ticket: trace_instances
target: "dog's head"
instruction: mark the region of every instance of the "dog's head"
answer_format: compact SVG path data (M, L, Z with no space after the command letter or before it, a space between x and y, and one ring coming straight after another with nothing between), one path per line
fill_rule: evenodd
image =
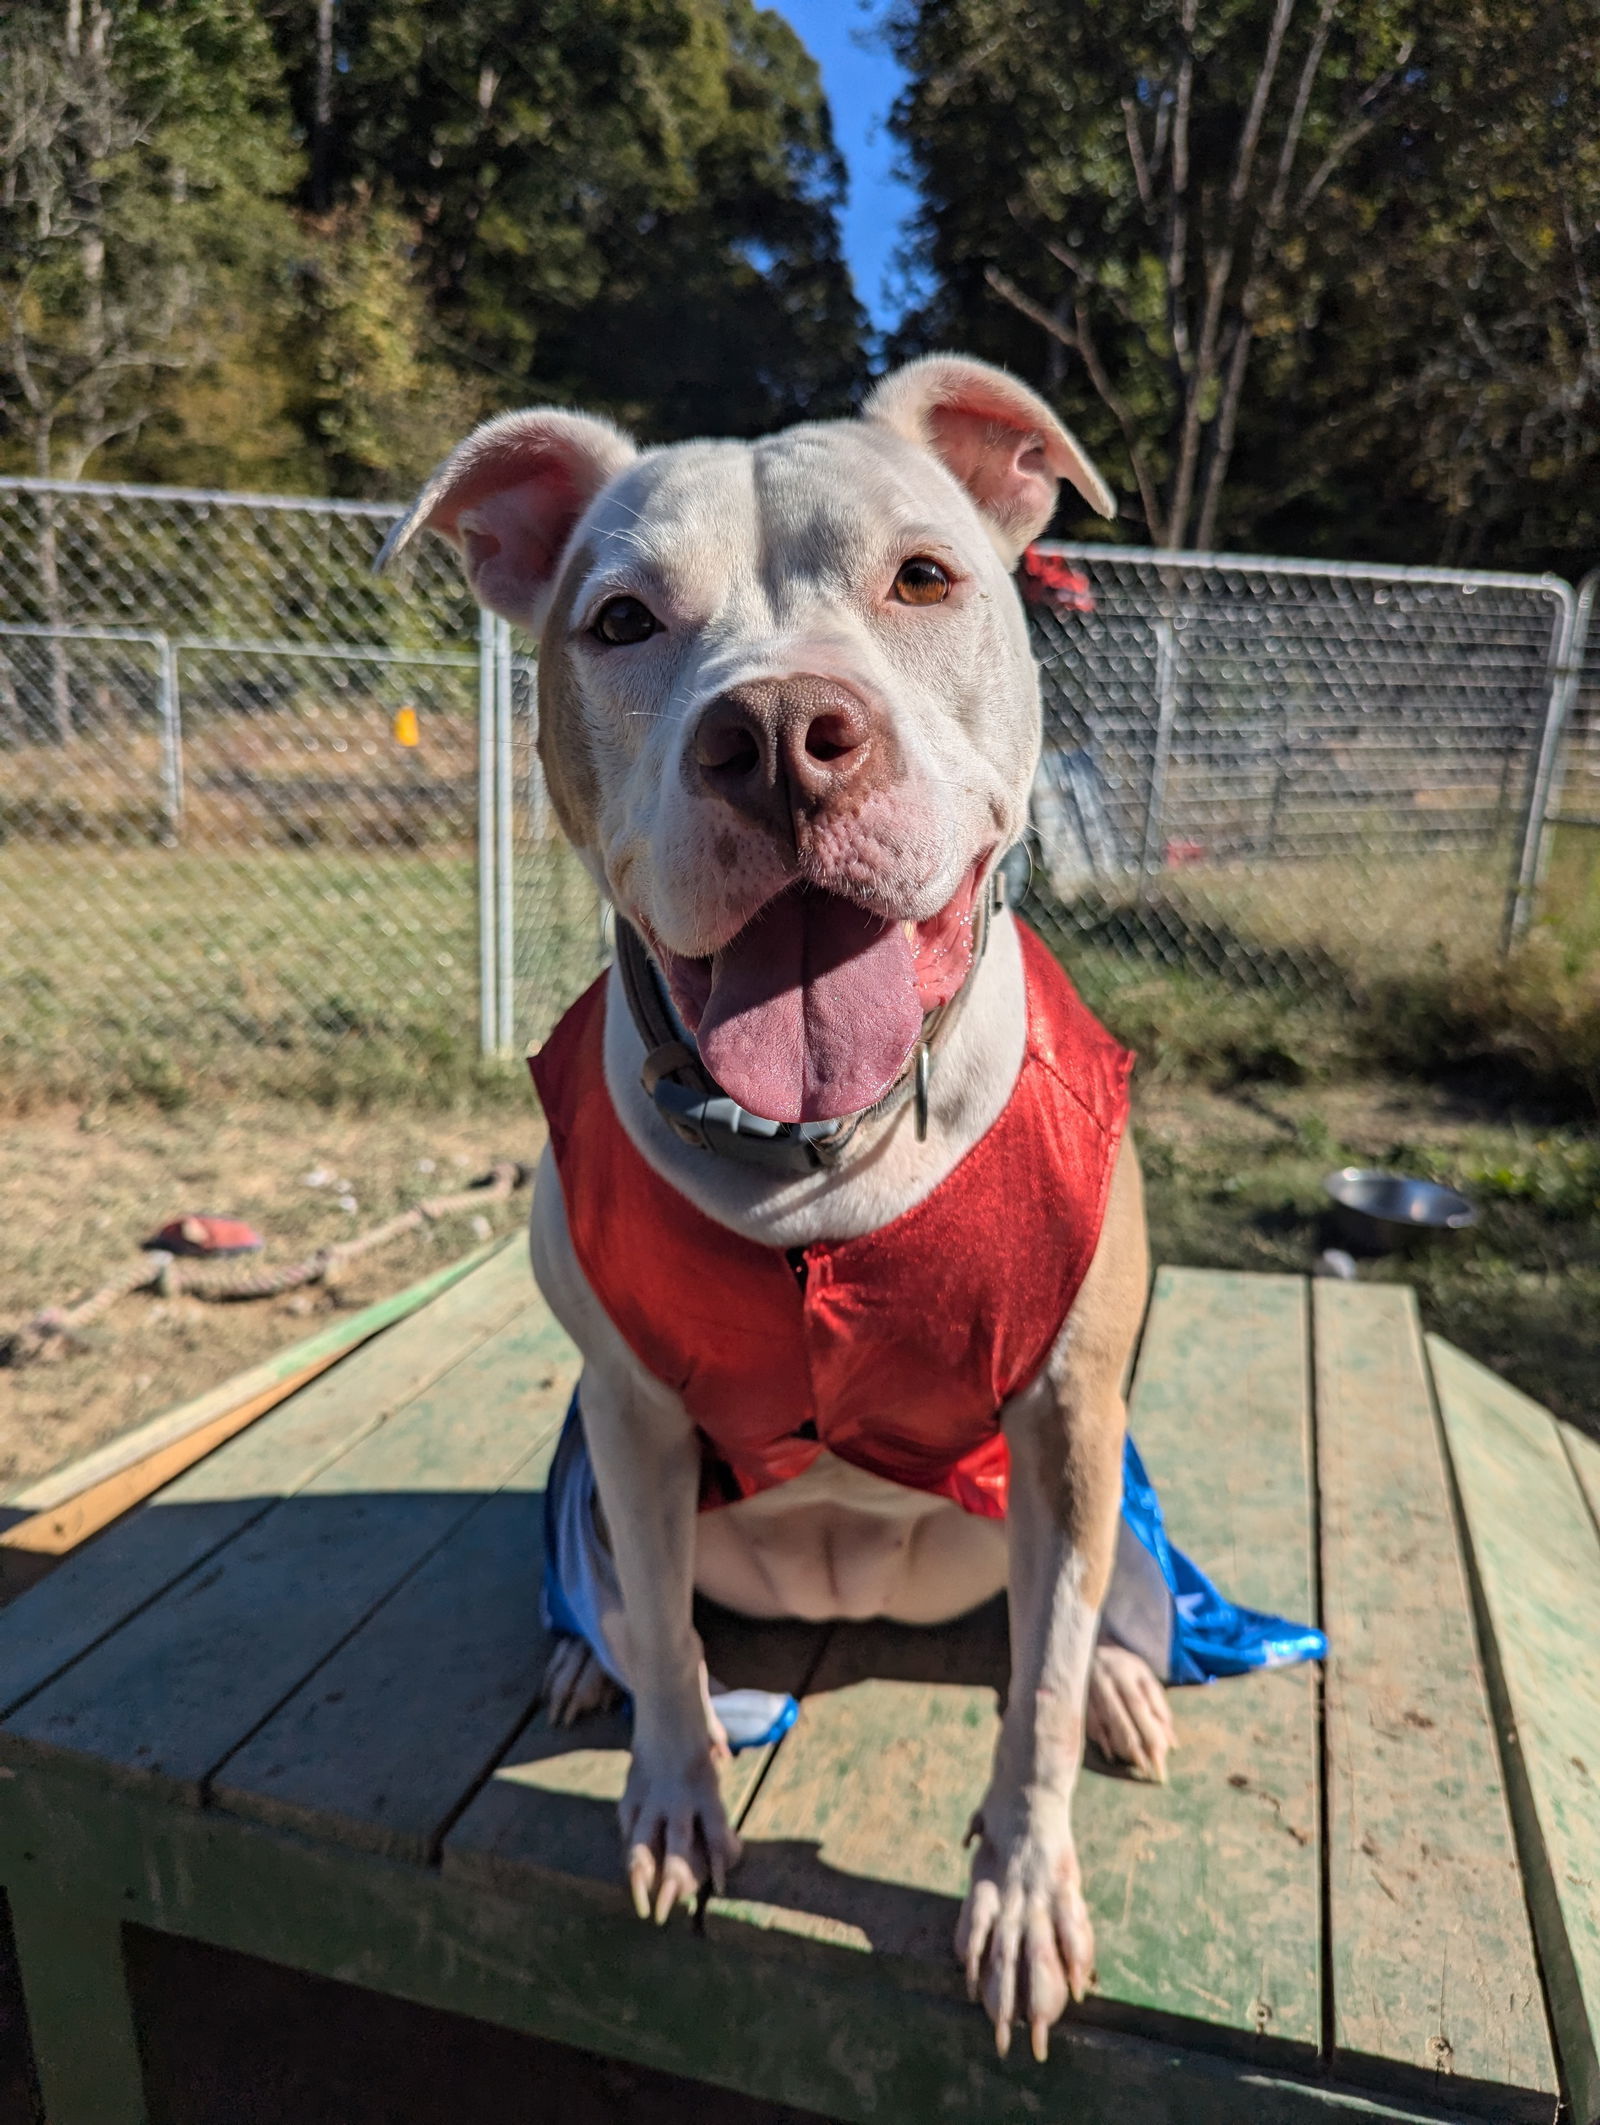
M432 477L385 553L427 526L456 545L478 602L540 635L539 746L552 798L567 833L652 950L710 1070L746 1109L782 1121L828 1119L868 1107L903 1070L927 1011L956 993L972 964L975 909L995 858L1022 833L1039 742L1038 685L1010 569L1050 519L1061 477L1106 515L1112 499L1080 448L1038 397L1007 375L974 361L937 355L904 367L877 386L858 421L801 425L757 442L694 442L641 452L608 422L552 409L510 413L477 430Z

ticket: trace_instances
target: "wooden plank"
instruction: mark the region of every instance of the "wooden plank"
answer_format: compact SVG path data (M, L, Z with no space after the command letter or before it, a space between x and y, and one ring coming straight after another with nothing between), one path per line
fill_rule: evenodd
M0 1592L7 1596L26 1590L63 1558L283 1402L338 1361L331 1353L251 1397L55 1507L27 1517L0 1532Z
M320 1840L281 1834L210 1809L180 1809L68 1765L20 1770L0 1810L0 1878L74 1883L74 1901L111 1919L160 1929L491 2023L693 2077L854 2125L1280 2125L1448 2125L1460 2115L1274 2072L1259 2059L1231 2059L1067 2021L1044 2068L1016 2052L1002 2063L983 2018L962 1998L958 1982L909 1997L885 1958L868 1958L710 1918L702 1937L683 1920L657 1930L571 1881L513 1896L431 1869L387 1865ZM540 2108L536 2089L517 2114ZM68 2116L98 2118L91 2103Z
M1180 1745L1165 1789L1091 1776L1081 1781L1076 1816L1086 1888L1098 1931L1101 2017L1152 2026L1210 2024L1206 2040L1312 2053L1321 2032L1315 1677L1302 1669L1182 1693L1177 1706ZM748 1858L735 1884L743 1911L767 1925L945 1965L965 1880L964 1830L987 1780L1005 1659L997 1618L980 1614L948 1632L841 1632L744 1824ZM1313 1611L1305 1296L1301 1279L1161 1271L1133 1392L1133 1426L1165 1498L1174 1535L1235 1597L1303 1619Z
M1449 1488L1412 1292L1402 1286L1327 1282L1314 1286L1316 1416L1325 1616L1330 1642L1324 1697L1333 2044L1336 2068L1348 2076L1458 2105L1487 2104L1496 2118L1551 2119L1559 2089Z
M515 1894L552 1879L581 1879L625 1902L616 1808L624 1789L628 1768L629 1719L621 1709L560 1730L537 1714L515 1738L484 1787L442 1843L445 1874ZM727 1688L754 1687L799 1694L828 1639L825 1628L797 1623L753 1623L702 1603L696 1612L711 1671ZM721 1791L729 1816L736 1824L774 1754L771 1749L749 1749L734 1757L721 1772Z
M1506 1744L1503 1762L1563 2070L1579 2125L1600 2118L1600 1685L1596 1682L1595 1619L1600 1616L1600 1535L1552 1417L1540 1406L1439 1338L1429 1335L1427 1345L1470 1543L1485 1632L1485 1658Z
M12 1714L3 1728L7 1755L67 1751L92 1757L103 1771L158 1784L175 1797L198 1801L204 1780L445 1538L539 1446L554 1422L549 1391L556 1365L566 1363L564 1341L543 1309L533 1309L461 1359L439 1382L265 1515L244 1540L234 1540Z
M435 1298L504 1248L514 1251L523 1244L520 1235L489 1242L397 1293L336 1321L199 1396L117 1436L103 1446L10 1493L4 1503L28 1513L49 1511L259 1394L325 1360L332 1362Z
M432 1858L438 1834L498 1760L536 1703L550 1646L539 1617L545 1477L579 1362L572 1350L541 1396L550 1428L544 1442L495 1495L478 1506L443 1544L209 1781L210 1800L237 1813L415 1862Z
M1581 1488L1584 1492L1596 1524L1600 1527L1600 1443L1572 1425L1558 1420L1557 1428ZM1600 1393L1597 1393L1596 1406L1600 1411Z
M0 1612L0 1707L11 1709L211 1554L261 1518L280 1497L293 1493L446 1373L457 1360L533 1304L536 1298L525 1258L510 1247L368 1344L67 1561L44 1582Z
M1104 1777L1085 1781L1079 1846L1100 1942L1101 1991L1125 2016L1198 2017L1234 2042L1253 2038L1302 2056L1321 2047L1320 1776L1316 1670L1308 1665L1176 1693L1178 1744L1166 1790ZM1163 1501L1171 1536L1234 1600L1298 1620L1316 1621L1306 1284L1294 1277L1166 1269L1159 1271L1130 1404L1130 1425Z
M149 2125L138 2040L123 1969L121 1914L102 1900L98 1909L72 1896L72 1872L46 1874L26 1866L8 1875L8 1904L26 2004L28 2032L45 2119L54 2125L93 2120L95 2125Z
M880 1622L836 1627L803 1699L801 1715L740 1825L747 1851L727 1902L714 1907L724 1916L843 1947L920 1960L955 1983L951 1942L968 1874L967 1828L986 1785L1009 1660L1005 1603L999 1600L937 1631Z

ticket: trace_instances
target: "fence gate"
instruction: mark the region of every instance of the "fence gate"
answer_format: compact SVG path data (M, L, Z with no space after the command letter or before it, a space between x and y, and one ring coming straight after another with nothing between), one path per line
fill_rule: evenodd
M0 492L0 1067L66 1092L95 1068L157 1084L173 1068L307 1087L442 1067L463 1048L503 1056L543 1032L599 961L596 896L550 821L536 775L531 684L503 623L478 616L449 552L426 540L381 582L370 569L397 507L12 479Z

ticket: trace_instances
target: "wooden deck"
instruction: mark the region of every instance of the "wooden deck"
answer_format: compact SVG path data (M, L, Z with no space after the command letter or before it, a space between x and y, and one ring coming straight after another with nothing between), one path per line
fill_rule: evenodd
M1100 1944L1098 1993L1059 2033L1048 2065L999 2060L950 1958L967 1820L984 1783L1006 1658L998 1606L944 1631L705 1622L718 1672L802 1694L802 1719L777 1749L737 1759L725 1784L748 1851L730 1899L658 1933L624 1912L614 1811L626 1760L617 1722L554 1734L531 1711L544 1658L537 1618L541 1484L577 1364L512 1245L241 1434L0 1613L0 1852L50 2125L133 2125L147 2115L121 1960L124 1923L162 1930L848 2121L990 2125L1066 2119L1136 2125L1442 2118L1597 2119L1600 2004L1600 1450L1457 1352L1423 1337L1406 1289L1166 1269L1159 1276L1133 1385L1133 1425L1178 1539L1238 1600L1326 1623L1331 1662L1181 1693L1170 1786L1085 1775L1076 1818Z

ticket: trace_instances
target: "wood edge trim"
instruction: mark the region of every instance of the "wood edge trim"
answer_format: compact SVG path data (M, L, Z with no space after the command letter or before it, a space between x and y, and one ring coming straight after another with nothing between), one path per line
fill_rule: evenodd
M11 1493L3 1504L31 1515L51 1511L237 1406L244 1398L275 1386L282 1378L326 1357L330 1363L442 1294L518 1237L515 1233L490 1242L341 1322L281 1351L188 1402L160 1414L116 1439Z
M265 1389L68 1499L65 1503L17 1522L0 1534L0 1550L24 1552L36 1558L62 1558L234 1436L285 1401L349 1353L341 1351L322 1356L275 1385Z
M1520 1869L1522 1885L1563 2101L1578 2125L1596 2125L1600 2118L1600 2054L1591 2025L1523 1750L1451 1443L1436 1358L1481 1370L1494 1385L1507 1385L1445 1339L1429 1331L1425 1338L1428 1383L1440 1437L1457 1535L1466 1569L1473 1617ZM1583 1498L1564 1448L1558 1437L1556 1450Z

